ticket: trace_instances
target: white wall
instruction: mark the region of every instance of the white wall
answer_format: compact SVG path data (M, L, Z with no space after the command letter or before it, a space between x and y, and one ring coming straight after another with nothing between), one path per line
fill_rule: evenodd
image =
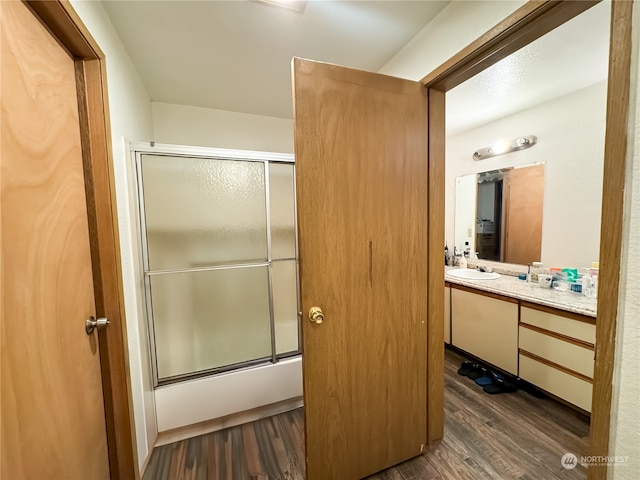
M380 73L413 80L420 80L425 76L527 2L520 0L510 0L508 1L453 1L448 5L382 68Z
M260 151L287 153L294 153L293 120L190 106L152 102L153 127L154 139L158 143Z
M126 321L128 342L130 379L132 394L138 466L142 467L154 444L157 436L155 413L155 401L151 381L146 332L140 305L140 289L135 274L138 263L138 245L134 242L135 232L132 228L132 211L131 207L129 157L124 145L124 139L144 141L152 138L151 105L149 95L100 2L72 0L72 5L105 54L107 67L107 81L112 138L117 210L119 226Z
M445 237L451 248L454 237L454 213L456 176L493 170L502 167L545 161L545 180L542 243L542 260L547 266L586 267L599 258L599 246L606 101L606 82L601 82L552 101L448 138L446 146L446 178ZM472 153L501 139L509 139L531 134L538 136L538 143L531 148L480 161L473 161Z
M610 455L628 456L628 463L618 463L609 467L608 478L615 480L634 480L640 477L640 378L638 374L640 367L640 272L637 250L640 243L640 80L638 76L640 49L640 8L635 5L633 21L634 43L632 57L632 73L630 102L629 135L632 140L628 158L626 177L622 251L621 256L621 278L618 310L611 418Z
M458 251L463 252L465 247L465 242L469 242L470 247L475 251L476 217L477 190L476 188L477 182L475 176L468 175L466 176L461 176L455 179L454 200L452 198L455 214L455 236L445 237L447 239L446 243L452 255L455 251L454 246L458 247Z

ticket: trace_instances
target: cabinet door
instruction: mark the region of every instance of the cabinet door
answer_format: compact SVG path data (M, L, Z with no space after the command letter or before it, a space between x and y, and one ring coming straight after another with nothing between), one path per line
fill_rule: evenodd
M518 306L517 301L511 302L465 291L453 287L451 291L452 337L452 344L495 366L515 375L517 374L518 356Z
M444 302L444 340L446 344L451 344L451 287L445 287Z

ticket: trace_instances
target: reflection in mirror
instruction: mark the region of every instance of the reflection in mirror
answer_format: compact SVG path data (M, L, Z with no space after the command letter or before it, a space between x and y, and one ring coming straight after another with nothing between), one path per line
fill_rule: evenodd
M544 159L544 201L541 252L538 259L548 267L587 267L599 258L601 206L606 108L610 3L602 2L446 93L445 240L450 250L463 248L467 240L476 252L481 246L476 242L479 231L475 231L477 186L472 189L473 203L461 214L472 219L458 219L458 200L465 195L457 189L461 176L532 164ZM473 153L502 139L516 139L526 134L536 135L537 141L535 147L475 161ZM508 228L508 233L513 234L516 229Z
M544 162L517 167L507 167L496 170L456 177L455 232L455 246L464 246L468 242L471 252L476 252L479 259L521 264L529 264L541 259L543 205L544 200Z

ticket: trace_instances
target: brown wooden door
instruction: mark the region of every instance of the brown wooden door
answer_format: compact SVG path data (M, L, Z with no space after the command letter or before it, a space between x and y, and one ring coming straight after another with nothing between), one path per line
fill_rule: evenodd
M1 188L2 309L1 328L1 479L109 479L101 373L96 333L88 337L84 330L85 319L95 314L94 293L74 66L73 60L22 2L1 2Z
M427 91L420 83L295 58L293 63L297 191L302 314L304 397L306 430L307 479L359 479L419 454L427 442L427 169ZM312 306L320 307L324 314L323 324L312 323L307 315Z
M504 179L503 205L504 217L504 250L502 262L527 265L541 260L542 223L544 188L544 164L509 170Z

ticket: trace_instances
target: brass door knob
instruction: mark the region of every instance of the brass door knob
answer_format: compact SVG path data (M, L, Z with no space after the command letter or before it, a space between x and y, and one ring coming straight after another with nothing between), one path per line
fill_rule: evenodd
M321 324L322 323L324 319L324 315L322 311L319 307L312 307L309 311L308 318L309 316L309 320L317 324Z

